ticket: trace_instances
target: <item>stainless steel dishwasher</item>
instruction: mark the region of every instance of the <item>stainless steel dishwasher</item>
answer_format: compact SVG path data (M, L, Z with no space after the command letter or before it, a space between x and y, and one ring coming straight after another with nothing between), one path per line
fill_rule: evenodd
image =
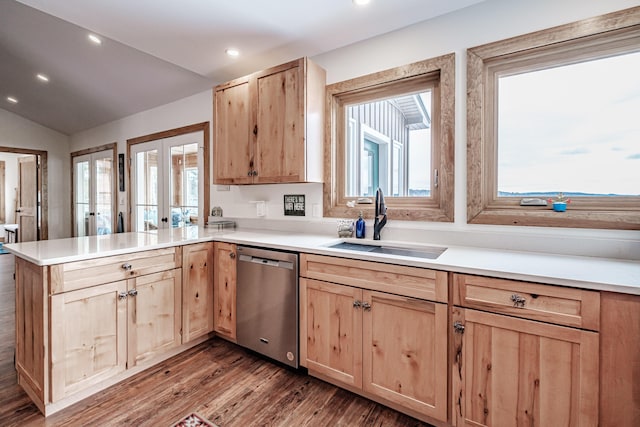
M238 246L237 279L237 327L236 331L238 344L295 368L299 368L298 319L298 254L287 252L242 246Z

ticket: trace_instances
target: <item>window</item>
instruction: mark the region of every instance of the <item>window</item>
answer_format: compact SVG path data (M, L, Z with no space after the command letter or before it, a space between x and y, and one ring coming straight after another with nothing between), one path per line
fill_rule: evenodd
M640 125L637 118L640 105L640 7L475 48L468 50L468 220L472 223L570 227L636 229L640 227ZM554 213L549 206L520 206L524 198L549 199L560 192L571 198L568 210L561 214Z
M365 201L373 201L377 187L383 191L388 209L388 218L406 220L453 221L453 161L454 73L455 55L451 54L327 86L328 114L331 132L326 138L328 161L333 166L325 172L326 188L331 190L325 192L325 216L342 217L354 217L360 210L373 217L373 206ZM350 209L346 203L362 201L354 207Z

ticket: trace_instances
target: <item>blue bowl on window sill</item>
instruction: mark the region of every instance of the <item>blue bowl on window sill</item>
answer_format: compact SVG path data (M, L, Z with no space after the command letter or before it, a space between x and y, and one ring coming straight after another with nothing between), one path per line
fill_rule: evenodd
M565 202L553 202L552 206L554 211L557 212L565 212L567 207L567 203Z

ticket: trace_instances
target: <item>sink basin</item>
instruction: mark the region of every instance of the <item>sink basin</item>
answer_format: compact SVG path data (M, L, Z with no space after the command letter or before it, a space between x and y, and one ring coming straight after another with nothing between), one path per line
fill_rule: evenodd
M387 246L344 242L340 242L329 247L331 248L351 251L386 254L399 256L414 257L428 259L436 259L448 248L434 247L407 248L391 246Z

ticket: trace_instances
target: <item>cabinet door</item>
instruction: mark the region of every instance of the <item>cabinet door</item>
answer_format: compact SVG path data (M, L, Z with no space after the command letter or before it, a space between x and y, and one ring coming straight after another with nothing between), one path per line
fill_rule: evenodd
M220 242L215 242L214 247L214 262L215 266L214 273L214 330L219 334L234 341L236 340L236 245Z
M306 329L306 361L308 370L344 384L360 388L362 384L362 312L358 305L362 297L362 291L356 288L308 279L300 279L306 290L306 302L303 308L306 312L306 325L300 325Z
M270 69L257 75L256 92L256 114L257 132L255 143L253 159L257 174L254 179L254 183L303 182L305 177L305 163L304 78L304 63L302 59L294 62Z
M456 331L453 336L453 361L452 374L453 404L453 422L459 426L589 426L598 424L598 414L599 338L597 333L467 309L454 308L453 319Z
M127 338L127 290L126 281L120 281L51 296L51 401L54 402L100 382L121 372L126 368Z
M214 115L215 119L214 162L214 183L219 184L244 184L251 183L253 178L250 173L252 169L251 160L251 145L253 141L252 127L250 121L251 112L249 96L250 94L248 77L231 82L215 91L215 110Z
M132 367L181 344L181 269L175 269L157 273L151 274L128 280L128 312L129 316L128 331L128 368Z
M183 257L182 306L183 316L182 320L183 342L187 342L193 339L213 331L213 242L188 245L183 247Z
M441 421L447 421L447 305L372 291L363 291L363 389L368 392Z

